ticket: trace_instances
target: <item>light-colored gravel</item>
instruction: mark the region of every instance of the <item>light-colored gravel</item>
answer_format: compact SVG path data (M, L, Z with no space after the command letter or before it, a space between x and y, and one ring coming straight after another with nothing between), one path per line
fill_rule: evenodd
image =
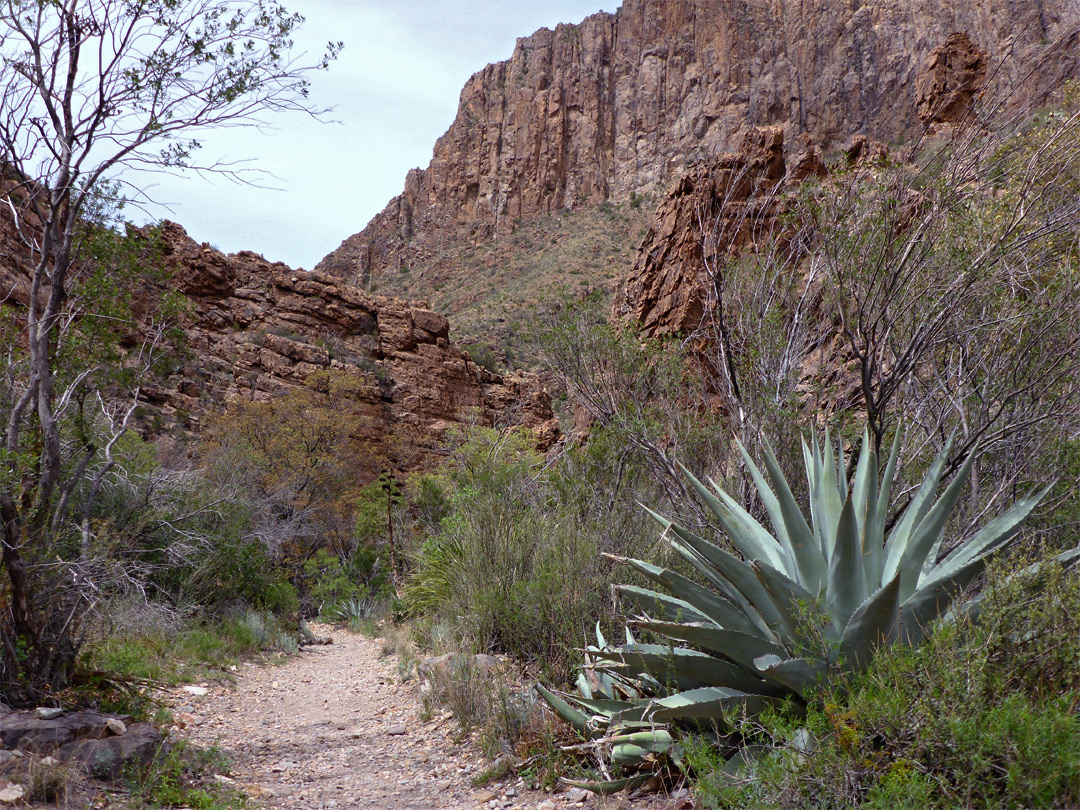
M207 684L207 695L195 695L181 688L171 695L174 715L184 727L175 733L201 746L216 744L229 754L232 764L231 777L263 807L293 810L328 810L332 808L369 808L373 810L474 810L481 807L557 810L570 807L655 809L673 805L657 797L631 803L623 798L598 799L590 795L583 805L570 802L575 796L527 791L513 779L481 788L471 787L470 780L488 765L470 741L461 739L456 722L445 713L423 722L415 684L399 684L395 658L380 656L382 642L334 629L332 645L308 648L280 664L244 664L238 669L236 686ZM321 627L314 631L321 635L330 631Z

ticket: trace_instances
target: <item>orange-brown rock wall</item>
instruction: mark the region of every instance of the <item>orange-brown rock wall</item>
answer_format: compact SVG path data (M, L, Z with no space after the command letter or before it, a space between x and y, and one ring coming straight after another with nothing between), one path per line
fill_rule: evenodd
M535 375L518 372L494 375L450 343L447 318L420 305L389 297L370 296L333 275L296 271L251 252L229 255L191 240L181 226L167 221L162 226L163 253L173 286L186 300L179 317L184 338L167 374L160 375L141 387L146 414L140 418L141 427L153 434L175 426L198 431L208 414L222 409L234 398L263 399L304 384L312 373L333 370L354 378L344 408L358 427L353 443L369 452L373 477L387 462L403 469L429 468L440 456L448 430L457 425L505 426L522 425L531 431L538 449L547 450L559 437L549 398ZM0 277L5 311L17 316L26 303L28 271L19 261L20 252L9 221L0 214ZM136 311L162 292L145 290L146 300L133 302Z
M986 53L999 89L1015 85L1016 102L1038 97L1063 76L1076 75L1080 54L1080 7L1072 0L963 0L946 4L924 0L842 3L825 0L626 0L617 14L597 13L577 25L563 25L520 39L510 60L485 67L462 90L457 119L435 147L430 166L409 172L404 189L361 233L351 237L319 264L319 270L354 281L429 260L448 239L486 239L497 230L510 229L515 219L647 192L661 192L690 163L737 149L748 128L781 125L790 144L805 134L828 152L860 132L886 143L913 136L922 126L916 111L916 75L926 58L952 34L960 31ZM942 71L972 67L942 60Z
M781 182L795 182L823 170L817 150L807 143L790 171L784 156L783 129L776 125L748 133L739 152L709 158L689 167L660 203L640 247L635 264L622 279L611 308L614 319L627 322L649 337L691 333L698 327L708 305L708 263L716 260L707 253L733 253L751 241L769 236L779 207L773 191Z
M331 275L296 271L247 251L228 256L190 240L180 226L167 222L164 229L167 258L175 285L192 303L183 323L189 359L180 373L148 391L152 402L195 418L235 397L265 398L289 386L301 385L312 372L334 369L357 376L356 402L350 403L353 412L363 414L363 435L356 437L377 455L395 454L410 466L425 466L435 459L448 429L457 424L523 425L532 430L537 446L546 450L559 435L548 397L535 376L514 372L499 377L478 366L465 353L450 344L447 318L419 305L392 298L371 296Z

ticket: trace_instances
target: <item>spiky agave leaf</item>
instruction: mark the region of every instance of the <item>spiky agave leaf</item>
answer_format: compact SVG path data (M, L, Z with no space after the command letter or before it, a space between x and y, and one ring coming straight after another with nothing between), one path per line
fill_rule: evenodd
M625 585L616 589L643 614L631 624L670 642L666 644L637 644L628 632L626 645L610 648L600 632L581 698L555 696L554 708L595 739L609 743L621 764L644 762L670 747L667 737L647 725L670 722L723 724L733 711L751 715L784 700L805 701L831 674L864 670L879 647L897 642L919 644L929 623L947 610L994 553L1007 545L1047 491L1028 496L938 560L947 524L975 460L970 455L937 498L954 442L951 436L928 470L914 497L885 534L900 437L895 438L880 479L877 457L865 432L849 488L844 457L826 431L823 441L802 442L803 457L809 490L809 521L799 508L770 446L764 445L765 474L740 443L739 449L772 525L771 533L711 480L708 487L683 468L691 487L710 510L741 558L652 511L668 544L700 574L705 584L646 561L620 558L665 591ZM807 626L807 617L817 606L829 617L822 627ZM594 700L597 684L605 684L603 700ZM616 700L616 684L630 700Z

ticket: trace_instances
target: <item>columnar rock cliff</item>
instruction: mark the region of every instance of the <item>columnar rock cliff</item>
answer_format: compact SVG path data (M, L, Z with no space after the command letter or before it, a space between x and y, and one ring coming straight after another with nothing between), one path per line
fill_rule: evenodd
M613 318L631 323L648 336L693 333L709 305L707 266L715 262L719 253L733 255L752 242L770 236L782 201L778 193L811 177L824 177L827 173L819 150L807 135L801 135L795 148L785 148L782 125L749 130L737 151L708 158L689 166L658 204L633 266L621 281L612 305ZM955 32L929 54L915 75L913 110L930 133L957 126L975 114L974 99L986 85L990 56L965 34ZM861 134L854 136L844 150L849 164L871 164L889 153L887 145Z
M425 263L447 239L481 240L512 227L515 219L664 189L691 162L737 149L749 127L782 126L789 145L805 134L828 153L859 132L886 143L914 137L924 125L918 114L917 71L931 53L957 32L986 53L995 92L1008 92L1016 103L1040 97L1064 75L1075 74L1080 55L1080 8L1075 0L907 0L835 2L828 0L626 0L617 14L597 13L577 25L562 25L519 40L511 58L475 73L463 89L455 122L437 143L428 169L410 171L403 191L360 233L351 237L319 264L320 271L361 282L386 270ZM980 70L959 58L939 63L942 81L956 71Z

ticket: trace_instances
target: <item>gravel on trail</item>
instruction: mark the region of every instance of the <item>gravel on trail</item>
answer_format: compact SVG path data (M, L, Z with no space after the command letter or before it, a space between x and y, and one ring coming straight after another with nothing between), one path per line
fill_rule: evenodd
M332 644L308 648L278 664L241 664L235 684L180 687L172 692L171 703L180 730L173 734L200 746L218 745L231 759L230 780L263 807L287 810L344 810L348 807L375 810L471 810L489 808L528 810L562 810L573 807L648 810L692 805L657 796L631 801L622 796L603 798L577 791L550 794L526 789L515 776L478 788L470 781L490 765L446 711L424 721L415 683L400 684L396 657L381 655L381 642L334 628ZM319 635L331 632L329 628L319 628Z

